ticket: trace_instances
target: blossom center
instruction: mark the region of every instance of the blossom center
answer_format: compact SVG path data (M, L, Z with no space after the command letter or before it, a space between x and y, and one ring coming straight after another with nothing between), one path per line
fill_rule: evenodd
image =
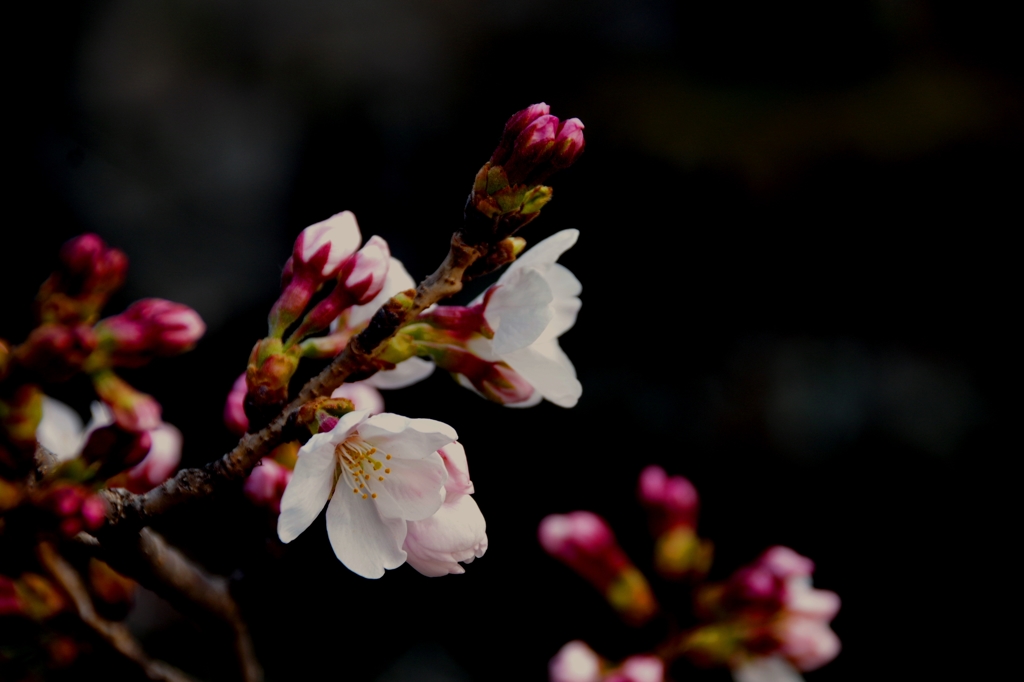
M391 474L390 462L392 455L381 452L375 447L360 438L357 434L353 434L335 448L336 470L335 488L341 479L345 479L354 495L361 495L361 499L376 499L378 494L372 489L383 483L387 475Z

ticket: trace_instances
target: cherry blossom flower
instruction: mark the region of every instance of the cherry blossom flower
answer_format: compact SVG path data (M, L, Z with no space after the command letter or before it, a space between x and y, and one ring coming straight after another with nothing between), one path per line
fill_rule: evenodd
M555 261L576 243L579 230L569 229L557 233L535 245L512 263L492 288L473 303L479 303L488 295L483 315L494 334L492 340L477 335L466 344L469 349L484 360L504 362L533 386L536 392L529 400L513 406L525 407L537 404L543 398L563 407L574 407L582 392L573 364L558 344L558 338L574 325L581 303L579 296L582 288L577 278L566 268Z
M450 426L433 420L408 418L388 413L371 416L368 411L360 410L345 414L330 431L314 435L299 451L296 466L282 499L278 527L279 538L286 543L291 542L313 522L326 504L328 536L337 557L348 568L362 577L380 578L386 569L396 568L406 561L407 553L402 547L406 539L409 521L421 521L434 515L444 502L448 473L438 450L456 440L457 434Z
M484 554L487 548L486 523L478 505L471 496L475 489L469 477L467 458L463 446L456 442L441 448L438 452L445 464L448 474L448 479L445 485L445 501L438 511L428 519L409 522L407 536L403 547L407 553L407 562L421 574L434 577L450 574L460 574L466 571L458 562L470 563Z
M585 642L577 640L566 643L549 662L549 682L599 682L601 678L601 659Z

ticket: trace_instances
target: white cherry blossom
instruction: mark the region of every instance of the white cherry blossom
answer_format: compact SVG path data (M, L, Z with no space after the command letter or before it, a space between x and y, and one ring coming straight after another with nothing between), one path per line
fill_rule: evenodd
M337 557L347 568L364 577L380 578L386 569L396 568L406 561L405 543L409 521L421 521L434 515L444 502L448 474L438 450L456 440L457 433L448 425L430 419L412 419L389 413L373 415L364 410L345 414L331 431L314 435L299 451L295 469L282 498L277 533L283 542L290 542L307 529L327 503L326 523L329 539Z
M534 405L543 398L563 407L574 407L582 392L573 364L560 347L557 338L574 326L581 303L579 297L582 287L577 278L566 268L555 261L577 242L579 230L567 229L552 235L525 252L505 271L494 286L484 310L484 317L495 334L491 340L480 337L471 340L468 346L473 353L488 361L503 361L531 384L537 392L528 401L509 406L522 407ZM474 302L483 301L483 295Z

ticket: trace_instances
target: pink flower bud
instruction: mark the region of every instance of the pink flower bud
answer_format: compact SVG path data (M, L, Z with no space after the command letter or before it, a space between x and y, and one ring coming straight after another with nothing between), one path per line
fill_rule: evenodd
M548 667L550 682L601 682L601 662L599 656L585 643L579 640L566 643L551 660Z
M48 381L57 382L66 381L82 370L83 365L97 347L97 337L92 328L82 324L71 326L53 323L44 323L33 330L26 341L15 350L15 355L22 366L36 373Z
M512 115L506 123L501 140L490 160L490 164L503 165L506 161L516 139L523 130L538 118L549 114L551 108L545 103L541 102L530 106Z
M127 472L125 488L134 493L144 493L166 481L176 469L180 463L182 447L182 433L172 425L164 423L148 433L153 441L144 459Z
M644 655L636 655L626 659L619 668L606 677L604 682L664 682L664 662L656 656Z
M17 592L17 589L14 581L6 576L0 574L0 616L5 616L20 615L23 611L23 606Z
M514 185L524 182L530 174L543 164L547 163L553 153L559 127L559 120L556 116L544 115L532 121L517 137L513 146L512 153L505 165L505 170L510 184Z
M312 274L319 281L330 279L337 274L344 260L355 252L361 241L361 234L354 214L350 211L344 211L304 229L295 242L292 258L292 267L296 273L300 271Z
M224 410L224 422L228 429L233 433L239 436L244 435L249 429L249 420L245 413L244 406L245 397L247 393L246 375L244 372L234 383L227 397Z
M417 317L417 321L423 322L446 332L454 339L463 341L475 334L485 333L493 337L493 332L487 322L484 313L486 306L496 287L491 287L486 292L483 302L467 307L435 305Z
M344 263L339 274L339 280L344 286L352 305L361 305L369 302L382 290L388 273L390 258L390 251L386 241L376 235L371 237L361 249Z
M836 616L841 606L840 598L835 592L813 588L806 580L797 578L787 581L784 597L784 606L787 612L828 622Z
M89 530L97 530L105 522L107 510L107 505L103 498L96 495L91 495L82 503L81 514L85 527Z
M100 398L109 406L117 424L128 431L147 431L157 428L161 423L161 406L153 397L136 390L111 371L105 370L92 375L93 385Z
M512 405L528 404L536 396L533 386L503 362L493 362L482 359L470 352L461 348L449 345L441 347L431 345L425 348L437 366L452 373L460 384L485 398L501 404Z
M638 626L649 620L657 612L658 607L648 583L618 545L608 525L598 516L590 512L578 511L565 515L551 515L542 520L538 530L539 541L547 552L569 566L598 589L625 621Z
M104 468L118 470L134 465L144 458L152 447L152 438L149 431L140 432L127 430L116 424L95 429L90 433L80 456L87 462L104 461Z
M554 152L551 161L552 166L559 169L567 168L573 164L583 152L585 144L583 132L584 126L579 118L572 118L562 123L555 141Z
M66 281L67 293L74 295L105 295L117 289L123 284L127 269L128 261L124 253L117 249L109 248L100 237L94 234L84 234L70 240L61 248L60 257L64 269L63 277Z
M150 355L165 356L175 355L190 350L205 332L205 324L196 312L187 306L162 299L153 299L138 300L121 314L101 321L97 326L97 331L116 364L136 366L148 361Z
M270 459L264 458L254 469L246 480L243 490L245 494L254 504L271 508L276 513L280 513L280 502L292 474L290 470Z
M80 511L84 498L83 492L74 486L69 485L60 487L53 491L49 496L49 507L57 516L71 516L76 514Z
M814 572L814 563L811 559L801 556L792 549L782 546L775 546L765 551L759 558L756 563L762 566L780 578L807 577Z
M657 466L652 465L645 468L641 473L639 481L639 496L641 503L648 507L653 517L652 521L657 527L655 533L659 534L676 525L696 526L696 517L698 506L698 495L694 486L686 479L680 476L668 477L664 470Z
M331 397L348 399L352 402L355 410L367 410L372 414L381 414L384 410L384 401L379 391L368 383L361 381L343 384L332 392Z
M798 669L805 672L817 669L834 659L841 650L841 642L825 621L815 619L792 616L781 620L775 627L775 633L781 642L779 653L790 661Z

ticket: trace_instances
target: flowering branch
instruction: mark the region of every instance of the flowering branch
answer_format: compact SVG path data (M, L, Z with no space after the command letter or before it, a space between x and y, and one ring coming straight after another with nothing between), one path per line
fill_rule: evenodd
M174 667L162 661L150 659L123 624L108 621L98 616L90 599L86 588L75 569L63 559L49 543L41 543L38 547L37 554L40 562L71 599L80 618L119 653L139 666L149 679L170 682L192 682L193 678Z
M354 338L333 362L303 387L298 394L269 425L255 433L244 436L232 451L201 468L185 469L158 487L144 494L134 494L120 488L102 492L109 506L107 526L137 530L150 523L153 519L185 502L211 494L225 483L242 480L262 458L280 443L290 415L311 399L327 396L351 377L367 378L388 364L378 359L398 331L429 306L460 291L466 269L489 252L491 244L484 240L469 244L458 231L453 235L448 255L436 271L420 283L412 296L405 292L394 297L375 314L366 329Z

